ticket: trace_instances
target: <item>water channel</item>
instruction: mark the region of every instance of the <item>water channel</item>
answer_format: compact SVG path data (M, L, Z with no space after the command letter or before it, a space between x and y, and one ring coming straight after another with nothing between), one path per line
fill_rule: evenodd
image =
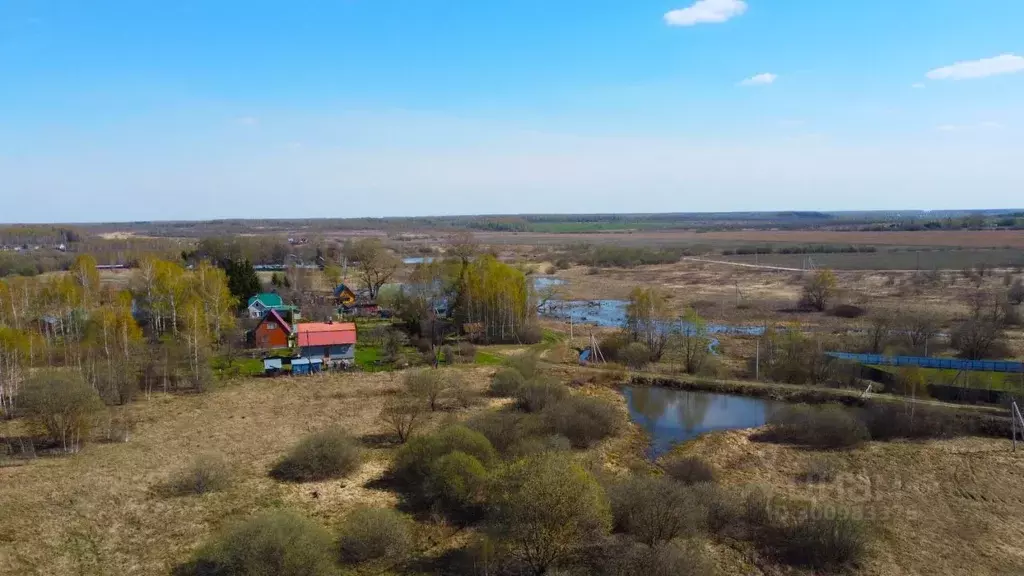
M627 386L623 390L631 420L643 428L650 436L649 456L655 458L666 453L674 446L707 432L758 427L764 425L775 411L785 403L732 395L654 387L643 387Z

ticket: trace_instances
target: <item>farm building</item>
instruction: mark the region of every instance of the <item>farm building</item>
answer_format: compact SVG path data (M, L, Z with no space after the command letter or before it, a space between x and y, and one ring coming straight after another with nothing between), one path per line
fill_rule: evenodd
M256 347L264 349L286 348L290 345L290 341L292 334L292 328L278 311L274 309L270 309L255 328L253 341Z
M310 359L322 359L324 367L345 367L354 363L356 339L356 326L352 323L340 323L328 322L326 323L304 323L295 325L295 335L300 357Z

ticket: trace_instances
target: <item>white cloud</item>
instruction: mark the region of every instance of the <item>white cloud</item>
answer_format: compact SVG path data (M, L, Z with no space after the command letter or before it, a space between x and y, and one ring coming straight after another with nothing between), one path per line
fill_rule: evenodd
M926 74L927 78L935 80L956 80L981 78L998 75L1009 74L1024 71L1024 57L1008 53L993 57L970 61L961 61L948 66L938 68L930 71Z
M249 116L243 116L245 117L240 117L235 120L239 125L246 126L254 126L259 124L259 119L255 117Z
M774 83L778 76L772 73L761 73L746 79L745 79L738 84L741 86L757 86L768 85Z
M917 89L921 89L925 88L925 84L923 83L918 82L911 85L912 88Z
M688 7L667 12L664 16L665 22L670 26L691 26L702 23L722 23L734 17L742 15L748 9L745 0L699 0Z

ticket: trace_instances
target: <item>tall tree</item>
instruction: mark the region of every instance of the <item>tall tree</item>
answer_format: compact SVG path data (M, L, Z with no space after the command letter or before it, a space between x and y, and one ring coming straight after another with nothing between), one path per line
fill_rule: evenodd
M628 340L645 344L651 352L651 359L656 362L662 357L672 328L672 320L665 296L662 292L655 288L636 287L630 294L626 309L625 332Z
M235 260L222 260L219 265L227 275L227 285L230 292L239 307L245 307L251 297L259 293L261 289L261 284L254 267L249 260L244 258Z
M366 238L354 242L351 246L349 254L355 265L363 285L369 292L371 298L376 298L380 288L392 278L401 265L401 261L395 254L385 247L379 239L373 238Z

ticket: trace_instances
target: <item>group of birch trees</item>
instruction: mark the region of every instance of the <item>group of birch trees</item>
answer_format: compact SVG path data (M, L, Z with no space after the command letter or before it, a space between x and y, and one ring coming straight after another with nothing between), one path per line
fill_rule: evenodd
M209 382L211 351L234 331L237 302L230 293L224 271L203 261L188 270L176 262L143 257L127 286L101 282L94 258L80 254L67 272L31 278L19 277L0 279L0 417L13 415L17 409L20 391L32 372L44 368L55 368L78 375L109 404L124 404L140 389L202 388Z

